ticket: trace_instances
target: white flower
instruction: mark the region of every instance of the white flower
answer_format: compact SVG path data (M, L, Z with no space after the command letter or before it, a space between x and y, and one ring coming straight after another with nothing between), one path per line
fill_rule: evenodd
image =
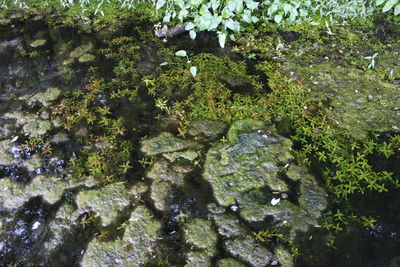
M239 209L238 206L234 205L232 205L231 208L231 210L235 212Z
M35 230L39 227L41 223L37 221L37 222L34 223L31 229L34 230Z
M279 203L280 202L280 198L273 198L271 201L271 203L273 206Z

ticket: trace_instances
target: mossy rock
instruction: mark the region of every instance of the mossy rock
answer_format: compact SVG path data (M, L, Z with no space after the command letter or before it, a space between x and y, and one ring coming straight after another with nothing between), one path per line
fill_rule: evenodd
M150 211L145 207L140 205L132 212L124 233L122 239L118 239L106 242L96 238L90 242L81 262L81 266L137 266L145 264L146 262L150 260L152 254L155 250L161 226L159 222L154 219Z
M245 237L247 238L241 239L227 240L225 243L225 247L228 252L235 257L255 267L262 267L268 265L272 258L272 254L269 250L264 247L260 246L254 239L250 237Z
M268 216L273 217L275 226L288 229L291 238L295 238L297 231L305 232L311 227L318 226L318 219L327 205L326 194L306 168L292 164L291 141L277 134L272 126L267 126L262 122L249 119L236 122L232 125L228 133L228 140L224 143L217 144L208 151L204 167L203 177L210 182L215 197L219 205L225 207L234 206L238 214L249 223L262 223ZM240 233L240 225L231 217L230 226L228 223L225 230L223 225L219 225L220 234L235 235ZM285 178L283 170L280 166L290 167L287 176L292 177L293 182L299 183L299 192L291 192ZM292 202L286 199L289 193L298 196L297 201ZM225 215L214 214L215 219L217 225L223 222L218 219L229 216Z
M206 267L210 267L212 266L210 257L209 256L206 252L192 252L188 253L186 262L185 267L195 267L199 266Z
M57 100L61 94L62 93L60 89L59 88L51 87L53 88L48 88L45 92L41 93L39 93L31 97L28 101L29 104L33 104L33 103L37 102L41 103L44 107L47 107L51 105L53 101Z
M26 188L26 194L33 196L41 196L46 201L51 204L53 204L60 200L62 197L65 189L69 187L68 183L60 178L53 176L48 177L43 175L37 175L33 180Z
M89 43L83 44L77 47L72 51L70 52L69 57L72 58L77 58L83 55L94 48L94 46L92 42L87 42Z
M168 132L164 132L157 136L152 138L147 139L142 142L142 146L141 151L147 155L152 156L164 153L171 152L179 151L187 149L194 149L196 150L200 148L198 143L188 140L179 138Z
M275 247L274 252L274 258L278 259L279 262L281 266L288 267L293 267L294 265L294 261L293 257L290 252L290 251L285 248L281 245L279 245Z
M1 140L0 143L0 165L11 165L16 164L20 161L19 159L15 159L11 153L9 151L10 147L11 149L12 144L10 141L10 140L5 139L7 140Z
M92 54L88 53L86 53L84 54L78 58L78 62L81 63L87 63L94 62L96 60L96 56Z
M236 122L232 126L228 133L228 142L218 144L208 151L205 163L203 176L212 186L218 204L225 206L233 205L240 199L242 194L251 190L262 187L268 187L272 190L279 192L287 192L288 188L285 182L279 178L279 165L288 163L292 158L290 153L292 144L290 140L276 134L274 127L267 128L263 122L250 119Z
M188 150L180 152L176 152L166 153L162 155L169 160L172 164L175 161L182 159L189 161L193 161L197 158L199 157L199 153L197 151L191 150Z
M45 39L38 39L30 43L30 46L34 48L40 47L45 45L47 42L47 40Z
M346 67L338 65L331 61L325 62L318 64L303 66L303 63L291 62L286 62L282 67L283 71L295 73L296 77L303 80L303 87L310 90L310 98L317 102L323 103L324 109L331 127L335 128L356 139L361 140L365 138L371 132L381 132L400 131L399 120L400 122L400 114L397 109L400 105L400 101L399 86L383 80L373 73L366 73L358 69Z
M33 157L24 161L24 165L27 169L27 170L31 172L41 167L42 167L42 159L39 154L36 154L32 156Z
M205 141L214 141L220 137L224 132L227 127L226 123L225 123L221 121L204 120L200 121L195 121L191 122L189 128L188 133L193 136L197 138L203 139Z
M243 237L247 234L246 233L245 229L242 227L240 222L238 218L230 214L227 214L224 213L220 214L213 214L212 217L213 218L218 230L218 233L222 236L228 238L232 238Z
M187 169L179 171L175 171L173 165L169 164L166 160L162 159L160 159L155 162L147 173L147 177L154 180L161 181L166 181L172 184L180 185L184 185L184 180L186 173L193 169ZM177 168L176 166L175 169Z
M235 259L231 258L225 258L217 261L216 266L219 267L245 267L246 265Z
M213 225L211 221L199 218L196 218L190 222L185 226L184 230L185 238L186 242L190 244L199 250L206 252L209 257L213 256L216 252L217 236L213 228Z
M8 210L17 208L21 206L26 202L28 201L30 196L25 194L24 188L20 185L15 183L8 178L3 178L1 179L0 180L0 207L1 207Z
M101 219L101 223L103 227L105 227L113 223L118 217L123 215L122 213L131 203L131 196L126 188L124 183L115 183L104 186L103 188L84 191L81 192L77 195L76 202L79 208L83 212L89 210L96 212Z
M37 119L38 120L34 120L30 121L23 126L23 129L24 133L30 135L31 137L35 137L44 135L48 133L51 130L52 126L50 122L48 121L41 120Z
M0 189L2 193L0 196L0 206L7 209L14 209L19 207L26 203L30 198L40 196L48 203L53 204L60 200L62 197L65 189L69 187L68 183L64 181L57 177L53 176L48 177L43 175L37 175L30 184L24 187L18 184L7 178L0 179Z
M169 207L169 200L171 197L173 191L171 183L161 180L154 180L151 186L151 194L150 196L154 203L155 208L161 211L167 211Z

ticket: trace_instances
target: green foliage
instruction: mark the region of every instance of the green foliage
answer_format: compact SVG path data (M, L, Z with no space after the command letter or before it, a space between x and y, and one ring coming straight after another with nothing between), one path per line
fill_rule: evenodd
M376 5L378 6L382 5L382 12L387 12L393 9L394 9L394 15L396 15L400 14L400 1L398 0L376 0Z
M208 54L199 54L191 58L191 63L197 67L198 71L194 77L193 70L188 70L186 61L182 58L176 57L169 60L169 64L163 68L162 72L150 79L155 81L148 85L148 91L158 99L156 103L159 108L168 112L181 118L183 125L185 120L204 119L219 119L228 122L252 116L258 116L257 105L257 96L260 92L262 86L256 76L247 74L247 69L244 62L235 62L228 58L221 58ZM229 82L234 82L239 83L243 87L249 86L245 92L241 93L230 87ZM254 97L249 94L250 90L254 92Z
M147 14L157 18L162 17L162 22L168 24L183 23L191 38L195 39L199 31L213 31L217 33L220 46L224 48L227 37L235 41L235 34L240 32L250 25L262 22L275 23L284 26L306 22L316 24L326 25L329 33L329 25L337 21L359 18L364 18L372 15L376 7L384 12L394 10L395 16L400 13L400 0L266 0L262 1L246 0L214 0L210 1L202 0L153 0L149 1L127 0L51 0L35 1L11 0L2 2L0 7L4 9L25 9L36 8L47 9L52 6L62 9L72 18L91 23L89 17L102 17L109 21L131 9L137 14Z
M291 254L294 258L295 257L299 256L300 254L299 248L297 247L293 241L284 234L278 230L275 229L270 231L268 230L253 232L254 237L257 241L265 243L278 242L284 243L290 247Z
M86 145L77 157L73 157L70 162L70 167L75 170L71 178L81 179L85 179L85 176L92 176L99 179L104 179L103 182L110 182L116 179L122 179L128 170L130 158L133 147L131 142L117 137L123 136L125 133L124 120L120 117L111 117L111 110L109 106L100 104L97 95L104 92L105 88L102 80L92 80L92 83L86 85L86 90L76 90L72 92L67 92L59 104L53 107L53 115L59 115L64 122L64 128L70 131L79 131L79 129L85 129L87 136L83 133L77 135L82 135L81 140L82 144ZM116 172L114 166L119 166Z
M217 32L220 46L224 47L226 41L226 37L229 36L231 40L235 40L234 34L240 32L248 25L254 24L260 21L267 22L273 22L280 25L290 25L295 23L308 22L319 23L327 20L331 23L336 19L346 19L360 17L365 17L372 14L374 7L372 1L358 0L347 1L339 0L333 0L329 1L323 0L298 0L294 1L282 0L278 0L257 2L252 0L229 0L225 1L215 0L210 1L198 0L155 0L155 6L157 10L161 10L164 23L169 23L175 19L181 23L185 23L185 28L189 33L193 40L196 36L196 32L203 31L213 31Z

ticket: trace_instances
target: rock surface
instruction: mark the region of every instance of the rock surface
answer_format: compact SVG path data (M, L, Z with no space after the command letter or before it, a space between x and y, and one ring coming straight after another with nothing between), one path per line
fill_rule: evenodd
M94 189L85 191L81 191L77 196L76 201L79 208L82 212L88 210L94 211L101 219L101 224L104 228L114 222L131 203L131 196L126 188L124 183L114 183L105 186L99 189Z
M227 207L231 206L232 210L238 211L241 217L250 223L262 222L268 216L274 218L274 224L279 227L290 227L290 237L294 238L297 231L307 231L310 226L318 226L318 219L321 213L327 206L326 193L317 183L314 177L308 173L306 168L297 166L292 163L291 147L292 143L287 139L277 134L274 128L266 125L262 122L249 119L233 123L229 131L227 142L218 144L208 151L203 174L204 178L210 182L217 202L222 206ZM220 234L230 235L239 235L240 227L232 216L229 221L227 215L214 214L214 219L219 227ZM290 192L291 184L286 182L284 166L289 167L289 178L300 185L300 192ZM297 204L287 200L287 194L298 195Z
M226 249L229 253L243 261L246 262L252 266L257 267L261 267L265 266L270 262L272 257L272 253L265 248L256 243L255 239L249 237L242 239L226 240L225 245Z
M150 211L145 206L138 206L131 214L129 221L127 225L122 239L118 239L106 242L98 239L95 239L90 242L81 263L82 266L129 266L142 265L148 261L157 244L156 242L158 238L161 225L158 221L154 220Z

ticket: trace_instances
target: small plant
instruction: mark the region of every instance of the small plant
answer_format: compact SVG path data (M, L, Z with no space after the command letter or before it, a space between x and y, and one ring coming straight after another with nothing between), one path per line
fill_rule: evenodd
M184 50L180 50L176 52L175 55L181 57L186 57L187 59L187 63L190 64L191 62L188 56L186 51ZM190 68L190 72L194 78L195 75L196 77L197 71L197 67L195 66L191 66Z
M375 59L378 55L378 53L375 53L371 56L367 56L363 58L366 59L370 60L370 64L368 65L368 69L371 69L375 67L376 60Z

